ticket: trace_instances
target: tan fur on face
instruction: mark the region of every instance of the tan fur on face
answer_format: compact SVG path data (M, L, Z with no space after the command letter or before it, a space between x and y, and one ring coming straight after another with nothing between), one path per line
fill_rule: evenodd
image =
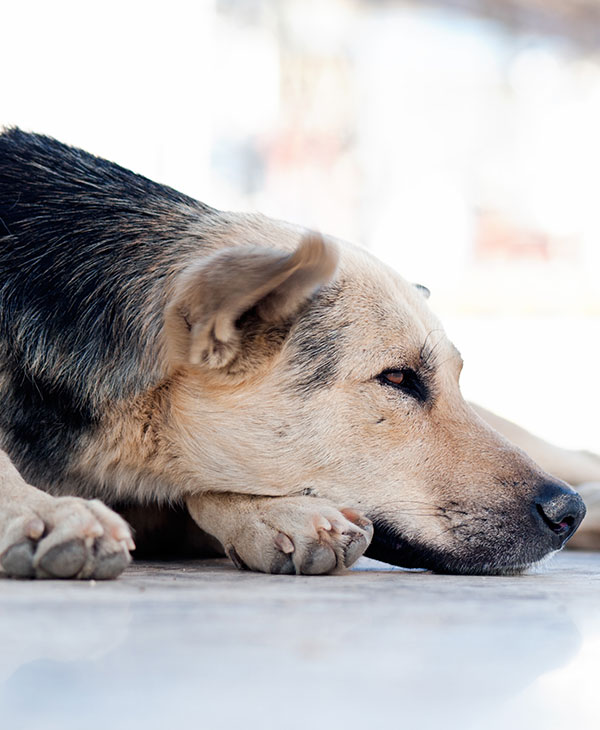
M336 261L333 246L288 226L254 217L211 226L211 254L182 275L166 314L166 333L174 369L160 388L109 414L98 438L88 448L77 469L93 486L117 484L117 494L137 499L179 499L208 492L284 496L312 493L335 503L362 509L375 519L383 519L406 538L458 557L475 541L491 552L498 539L506 547L519 540L519 525L539 484L547 477L529 459L486 425L463 400L458 387L461 359L418 290L368 254L351 246L342 245L337 273L330 284ZM408 368L426 375L431 396L423 403L383 385L378 376L385 370ZM281 252L254 249L259 244L277 245ZM227 270L234 271L228 288Z

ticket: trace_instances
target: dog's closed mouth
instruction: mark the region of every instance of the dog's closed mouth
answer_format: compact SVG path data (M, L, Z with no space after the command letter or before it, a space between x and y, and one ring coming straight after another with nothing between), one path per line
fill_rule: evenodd
M400 567L415 569L414 568L435 570L439 562L436 558L435 552L424 546L410 542L400 534L398 530L380 517L371 517L374 527L374 534L370 545L365 554L367 557Z
M395 526L380 517L371 517L374 527L374 535L371 543L365 554L367 557L403 568L429 570L433 572L446 574L481 575L515 575L521 573L540 560L544 555L531 555L530 559L523 559L514 555L512 560L500 549L494 554L489 548L483 549L478 553L461 555L456 553L452 554L404 537Z

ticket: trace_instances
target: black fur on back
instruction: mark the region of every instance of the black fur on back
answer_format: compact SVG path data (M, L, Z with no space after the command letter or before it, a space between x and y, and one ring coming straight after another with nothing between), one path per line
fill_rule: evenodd
M151 386L162 374L157 349L162 320L166 280L184 265L202 240L189 241L190 225L214 211L192 199L109 162L45 136L9 129L0 134L0 398L0 429L3 449L28 461L26 451L49 464L62 456L76 435L93 424L111 400L123 399Z

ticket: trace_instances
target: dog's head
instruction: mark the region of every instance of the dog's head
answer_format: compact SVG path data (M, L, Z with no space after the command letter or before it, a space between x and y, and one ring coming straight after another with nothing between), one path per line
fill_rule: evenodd
M206 487L266 495L313 494L362 510L375 522L375 536L367 554L398 565L461 573L509 573L521 570L563 546L585 515L582 501L568 486L544 473L525 455L485 424L463 399L458 385L463 360L426 304L424 293L365 252L347 245L340 247L315 235L302 236L286 226L254 220L227 234L233 245L217 251L177 277L166 317L166 339L175 382L173 409L178 442L184 445L190 475L201 462ZM267 248L247 244L268 240Z

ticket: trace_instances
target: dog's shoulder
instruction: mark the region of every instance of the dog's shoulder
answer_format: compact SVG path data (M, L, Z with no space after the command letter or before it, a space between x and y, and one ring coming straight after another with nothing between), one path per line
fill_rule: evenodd
M202 245L197 236L192 242L189 232L204 218L217 212L181 194L109 162L45 136L9 129L0 135L0 338L5 356L2 370L19 369L39 386L71 392L73 404L89 405L106 399L124 397L148 385L157 375L155 345L162 314L164 281Z

